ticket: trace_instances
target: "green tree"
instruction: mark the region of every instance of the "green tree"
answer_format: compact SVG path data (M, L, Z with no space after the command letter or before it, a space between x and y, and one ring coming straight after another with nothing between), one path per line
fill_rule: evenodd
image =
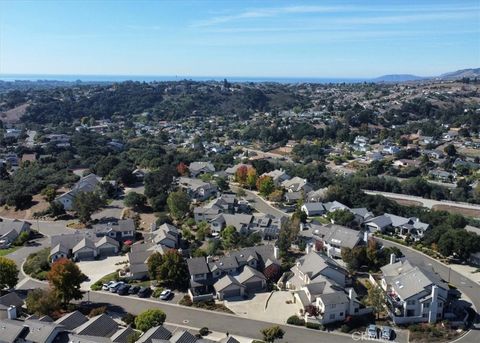
M257 181L257 190L264 196L269 196L275 189L275 185L272 178L269 176L261 176Z
M50 203L53 202L56 197L56 190L52 186L48 186L42 190L41 193L46 201Z
M272 343L276 340L278 339L282 339L285 333L279 326L272 326L272 327L261 330L261 334L263 335L263 339L265 342Z
M257 178L257 173L255 169L256 168L250 167L252 168L248 168L246 180L246 184L249 188L250 189L254 188L256 186Z
M145 195L135 192L128 192L124 199L124 204L128 207L130 207L138 211L140 209L144 208L146 201L147 200Z
M169 194L167 199L167 203L170 213L174 218L179 219L183 218L189 213L190 207L190 198L185 192L181 191L177 191Z
M72 299L82 299L82 293L80 290L80 285L83 281L85 277L74 262L65 258L62 258L53 263L51 269L47 275L47 280L59 298L64 304L68 304Z
M28 313L37 315L41 316L44 315L48 315L50 316L61 308L61 303L54 291L50 290L46 290L38 288L33 290L29 292L25 301Z
M229 225L222 230L220 234L222 240L222 244L225 249L230 249L236 246L238 239L238 233L235 227L231 225Z
M17 284L18 280L18 275L19 271L14 261L8 258L4 257L0 257L0 291L6 288L13 288Z
M456 156L457 152L455 146L453 144L449 144L444 148L444 152L449 156L451 157Z
M166 315L162 310L158 309L149 309L139 314L135 319L135 325L137 329L144 332L149 330L150 328L162 325L165 321Z
M72 208L76 213L82 223L88 223L91 219L91 215L105 204L103 200L94 192L79 192L75 197Z
M377 318L378 320L379 315L383 310L385 302L385 296L381 288L376 286L372 286L368 289L367 300L368 304L373 307L374 312L376 313Z
M158 252L153 252L155 253L151 254L147 261L148 272L150 279L157 279L158 270L161 265L163 261L162 255Z
M354 214L350 211L348 210L341 209L328 213L327 217L332 220L336 224L346 226L350 225L354 220L355 218Z

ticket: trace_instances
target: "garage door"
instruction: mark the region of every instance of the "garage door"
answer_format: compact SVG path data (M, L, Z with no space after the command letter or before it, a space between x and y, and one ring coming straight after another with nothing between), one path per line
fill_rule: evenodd
M234 289L232 290L225 290L223 293L223 298L226 298L240 296L240 289Z
M256 281L254 282L246 283L246 288L247 286L248 291L258 291L262 289L262 281Z
M115 247L104 247L99 249L99 254L102 256L110 256L115 254Z
M89 251L85 251L83 252L79 252L76 254L78 258L78 259L82 260L83 259L92 259L94 255L93 256L93 252Z

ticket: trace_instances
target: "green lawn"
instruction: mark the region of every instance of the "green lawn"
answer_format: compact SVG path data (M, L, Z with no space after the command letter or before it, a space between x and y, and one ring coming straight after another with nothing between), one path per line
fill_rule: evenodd
M7 249L0 249L0 257L7 255L11 253L12 253L20 248L19 246L14 246L16 247L11 247Z
M322 216L315 216L317 217L313 217L313 219L321 223L322 224L331 224L331 222L326 218Z

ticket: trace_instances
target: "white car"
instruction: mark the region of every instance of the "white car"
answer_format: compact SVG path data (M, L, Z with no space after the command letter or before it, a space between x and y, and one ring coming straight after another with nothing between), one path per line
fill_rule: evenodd
M114 293L116 293L119 287L125 284L125 282L121 281L117 281L119 282L114 282L113 284L109 286L109 292Z
M110 286L112 286L115 282L116 284L116 281L112 281L114 280L110 281L107 283L103 284L102 289L102 290L107 291L108 291Z
M172 292L170 289L165 289L167 290L162 291L162 293L161 293L159 298L162 300L168 300L173 293Z

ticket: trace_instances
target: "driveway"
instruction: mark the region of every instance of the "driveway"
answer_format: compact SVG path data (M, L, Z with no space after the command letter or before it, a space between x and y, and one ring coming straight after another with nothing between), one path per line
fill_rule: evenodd
M260 293L255 295L250 299L246 300L240 299L238 301L232 300L225 300L224 304L237 315L246 318L264 321L268 321L279 324L285 324L289 317L297 313L299 309L298 304L293 303L289 304L285 303L288 301L293 301L293 297L289 291L279 291L278 292L274 292L268 302L267 308L265 310L265 305L271 293Z
M116 264L120 262L127 261L127 256L111 256L101 260L85 261L78 262L77 265L80 269L89 279L89 280L81 284L81 290L90 290L90 286L104 276L113 272L123 267L125 264L118 265Z

